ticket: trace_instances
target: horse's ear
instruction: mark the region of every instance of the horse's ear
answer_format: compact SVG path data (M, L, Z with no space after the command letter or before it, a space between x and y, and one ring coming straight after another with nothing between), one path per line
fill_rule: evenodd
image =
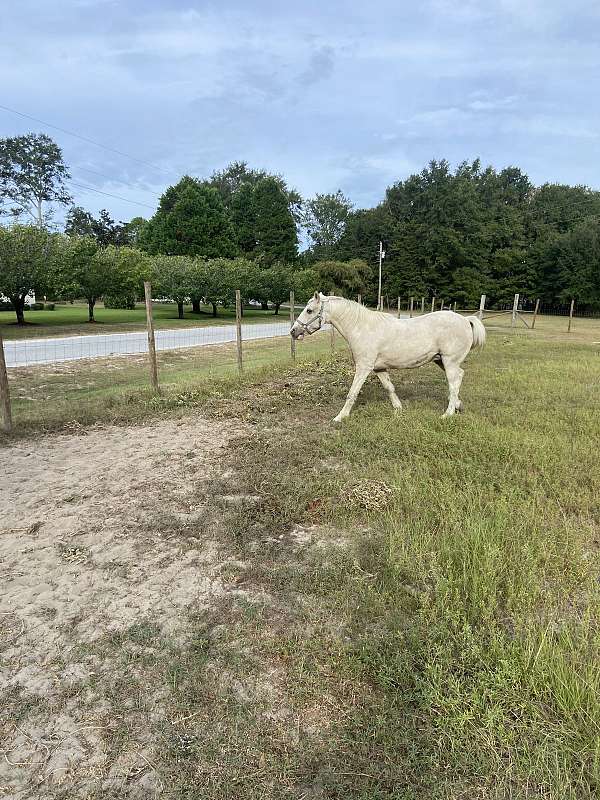
M315 291L314 295L314 299L317 300L319 300L319 292Z

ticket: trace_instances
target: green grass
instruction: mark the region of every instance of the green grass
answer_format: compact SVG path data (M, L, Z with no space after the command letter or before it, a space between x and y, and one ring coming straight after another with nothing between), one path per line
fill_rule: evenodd
M304 559L262 544L250 577L288 604L302 596L301 612L276 639L265 637L272 657L286 664L288 699L300 719L326 699L321 736L306 735L299 750L285 756L278 768L295 785L319 786L323 797L342 798L595 798L600 791L600 705L598 549L600 534L598 445L600 441L598 348L573 344L493 335L486 352L469 363L464 391L467 414L449 421L439 420L445 393L438 371L423 369L396 380L408 410L394 418L376 383L369 384L361 403L341 431L326 425L340 405L349 375L327 365L304 375L285 393L281 383L255 392L276 407L251 447L240 445L237 478L245 491L269 495L268 512L240 515L234 530L245 557L274 530L284 530L297 520L315 521L345 536L348 546L335 556L320 549ZM391 490L381 507L369 512L348 499L363 481L382 482ZM285 440L298 444L287 455L280 445ZM241 797L260 797L257 785ZM323 468L332 458L338 467L332 472Z
M106 309L99 302L95 309L95 324L88 323L88 305L81 303L57 304L54 311L25 311L26 324L22 326L17 325L14 311L0 311L0 332L5 340L73 335L84 335L142 330L146 328L146 313L144 304L138 304L134 310ZM229 323L235 320L235 309L219 307L216 319L212 315L212 307L202 306L202 314L194 314L189 306L184 307L184 320L178 320L177 305L170 303L157 303L152 307L155 328L172 328ZM245 308L244 313L244 322L286 321L289 312L282 308L277 316L271 311L266 312L255 308Z
M199 488L215 530L240 561L242 584L265 596L263 603L231 600L227 608L191 609L186 641L162 641L148 654L143 692L160 697L162 715L141 708L135 726L150 725L156 746L152 761L170 797L191 800L314 798L368 800L592 800L600 795L600 505L600 413L599 331L590 324L569 339L550 325L534 334L492 331L486 349L468 360L462 394L467 413L442 421L446 392L442 374L435 366L392 375L406 410L395 417L377 380L369 379L349 420L339 429L330 424L348 389L352 366L341 355L329 360L327 338L306 345L315 348L296 369L285 363L283 348L256 352L256 368L239 381L228 371L208 382L197 379L188 363L173 361L162 370L171 376L162 398L151 398L128 366L121 385L91 400L87 412L81 410L84 394L106 391L106 374L89 373L92 382L70 406L60 406L61 388L49 388L48 428L111 419L119 421L147 419L149 414L195 413L246 420L252 432L231 445L227 458L228 475ZM272 672L278 676L275 701L259 695L242 700L231 688ZM139 664L126 662L110 676L116 701L141 682ZM225 513L214 498L232 493L260 496L262 502ZM298 547L289 532L295 524L314 525L312 546ZM15 415L23 433L40 426L23 403ZM157 632L149 624L129 632L134 642L153 642Z

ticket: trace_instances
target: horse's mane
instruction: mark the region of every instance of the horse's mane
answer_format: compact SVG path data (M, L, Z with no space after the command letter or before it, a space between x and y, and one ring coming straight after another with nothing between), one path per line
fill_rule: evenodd
M337 301L341 304L344 310L344 317L355 325L359 321L372 314L383 315L384 313L367 307L353 300L342 297L341 296L329 295L327 299ZM387 313L384 317L388 318Z

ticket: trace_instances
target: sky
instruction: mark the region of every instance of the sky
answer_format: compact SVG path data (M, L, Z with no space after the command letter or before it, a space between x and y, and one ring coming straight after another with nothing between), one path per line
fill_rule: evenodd
M58 141L71 172L71 191L76 203L95 213L105 207L118 220L152 215L161 193L185 173L204 178L236 159L280 174L305 197L341 189L359 209L382 201L386 187L422 169L432 159L448 158L452 165L479 157L485 165L521 167L537 185L547 181L600 186L600 2L584 0L410 0L304 0L300 3L265 0L53 0L4 0L0 21L0 105L65 130L56 130L0 108L0 137L43 131Z

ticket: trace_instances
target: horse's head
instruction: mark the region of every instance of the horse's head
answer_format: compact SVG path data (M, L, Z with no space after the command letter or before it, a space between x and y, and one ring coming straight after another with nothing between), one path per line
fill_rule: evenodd
M291 329L290 333L293 339L301 340L305 334L311 335L320 329L323 323L327 321L324 317L327 297L319 292L315 292L314 294L298 317Z

